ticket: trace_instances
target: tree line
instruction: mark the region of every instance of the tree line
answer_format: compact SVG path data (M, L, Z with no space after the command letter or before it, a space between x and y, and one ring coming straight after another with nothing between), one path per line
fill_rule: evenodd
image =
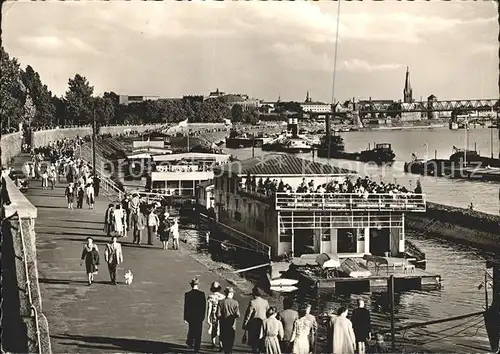
M232 117L231 111L223 99L213 99L203 100L203 96L186 96L181 99L174 99L137 102L126 105L120 104L119 95L113 92L106 92L100 97L94 95L94 88L84 76L77 74L68 80L68 89L62 97L56 97L42 81L39 74L29 65L23 70L17 59L9 56L2 46L1 53L0 102L1 126L2 133L17 131L20 123L38 129L59 126L59 127L91 125L94 117L98 126L111 125L152 124L174 123L187 120L191 122L221 122Z

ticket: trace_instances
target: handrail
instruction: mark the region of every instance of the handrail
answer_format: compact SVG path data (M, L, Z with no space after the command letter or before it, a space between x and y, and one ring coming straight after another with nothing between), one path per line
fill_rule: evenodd
M361 195L353 193L290 193L278 192L275 194L276 202L276 210L287 209L308 208L331 209L358 210L401 210L422 211L426 211L426 196L423 194L391 194L373 193L366 195Z
M21 240L22 250L23 256L22 254L23 260L25 273L28 298L30 307L34 317L37 340L38 353L42 354L41 342L39 324L39 320L38 313L36 308L33 304L31 286L31 282L29 276L29 270L27 260L27 255L22 224L21 216L18 213L19 231ZM30 225L31 223L33 219L30 219Z

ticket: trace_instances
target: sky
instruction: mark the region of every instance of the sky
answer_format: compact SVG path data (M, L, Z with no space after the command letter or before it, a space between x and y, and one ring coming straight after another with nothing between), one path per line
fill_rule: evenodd
M265 100L304 100L308 89L313 100L323 101L355 99L402 99L406 67L410 67L413 95L416 101L433 94L440 99L490 99L499 97L498 9L494 2L444 2L438 1L422 2L368 1L339 3L328 1L316 2L206 1L179 2L169 1L126 2L113 0L106 2L10 2L3 5L2 33L4 46L9 54L18 58L22 66L32 65L55 95L63 95L67 89L68 79L78 73L86 77L95 88L96 95L111 90L119 94L171 97L179 97L190 94L207 94L217 88L228 93L243 93ZM338 22L337 61L334 55Z

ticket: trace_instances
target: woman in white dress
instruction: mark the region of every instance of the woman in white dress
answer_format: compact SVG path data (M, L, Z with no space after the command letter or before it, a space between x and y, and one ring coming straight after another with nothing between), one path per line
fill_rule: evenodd
M124 226L123 223L124 213L121 204L117 204L114 211L113 215L114 221L114 231L118 237L124 236L123 235L123 230Z
M309 354L311 350L310 351L310 346L309 337L313 323L309 319L305 308L302 308L299 313L300 318L295 321L293 328L292 336L290 340L293 344L293 354Z
M89 207L89 209L93 209L94 207L95 199L94 192L94 188L92 183L89 183L86 187L86 191L85 189L87 199L87 203Z

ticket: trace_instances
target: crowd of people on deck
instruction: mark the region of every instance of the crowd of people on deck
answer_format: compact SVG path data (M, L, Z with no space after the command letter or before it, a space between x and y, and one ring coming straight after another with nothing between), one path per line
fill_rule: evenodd
M306 303L299 307L299 311L293 310L293 300L289 298L284 299L282 311L271 306L267 300L263 298L260 289L255 287L252 292L252 298L249 302L242 318L242 328L244 332L242 342L250 347L252 354L279 354L283 353L296 354L309 354L315 352L315 345L318 323L315 317L311 313L311 305ZM241 317L239 303L234 298L235 290L231 287L227 287L222 294L222 288L218 282L212 282L208 297L200 288L200 282L196 277L190 284L192 289L185 294L184 303L184 319L188 326L188 331L186 344L197 353L200 351L203 328L203 321L207 321L212 348L227 353L232 353L235 341L236 321ZM353 310L351 318L347 318L349 308L341 306L335 316L331 316L328 322L327 338L328 352L335 354L344 354L387 353L388 349L381 334L375 333L372 341L372 333L370 311L365 308L364 301L359 299L357 308Z
M256 176L248 176L243 184L241 182L239 187L247 191L269 196L271 196L278 192L290 194L295 193L306 194L354 194L367 200L371 194L387 194L396 197L396 196L403 197L422 193L422 189L419 181L417 181L417 186L413 192L409 191L406 187L394 183L378 182L372 180L367 176L364 178L359 177L353 182L348 176L343 180L333 180L327 183L316 185L312 178L308 183L305 177L296 189L280 180L266 178L264 181L261 177L257 180Z

